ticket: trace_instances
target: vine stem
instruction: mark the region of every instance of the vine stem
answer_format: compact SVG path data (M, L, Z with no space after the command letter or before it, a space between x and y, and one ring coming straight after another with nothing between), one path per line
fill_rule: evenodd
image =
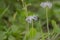
M50 35L49 28L49 24L48 13L48 7L46 7L46 16L47 28L48 34L49 35ZM50 37L48 36L48 39L49 40L50 40Z

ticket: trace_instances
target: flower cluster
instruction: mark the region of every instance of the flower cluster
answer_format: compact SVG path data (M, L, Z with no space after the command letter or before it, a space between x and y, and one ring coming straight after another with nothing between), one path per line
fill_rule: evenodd
M52 3L47 1L48 2L43 2L39 5L43 8L47 8L45 7L52 8Z
M26 19L26 20L28 23L32 23L32 20L37 21L38 19L39 18L35 15L31 16L28 16Z

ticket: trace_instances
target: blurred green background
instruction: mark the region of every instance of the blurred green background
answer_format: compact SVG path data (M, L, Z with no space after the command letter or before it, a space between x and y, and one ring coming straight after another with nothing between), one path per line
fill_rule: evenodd
M60 40L60 1L54 0L0 0L0 40L56 40ZM40 6L41 1L42 2L45 2L48 1L52 3L53 5L53 7L52 8L48 10L48 15L49 21L48 25L49 23L49 35L48 33L47 26L46 28L47 24L46 19L46 13L45 15L46 11L46 10ZM38 15L39 19L39 20L33 23L33 27L32 29L32 24L28 24L25 19L26 19L27 16L33 15L35 15L33 14ZM48 38L49 36L49 39Z

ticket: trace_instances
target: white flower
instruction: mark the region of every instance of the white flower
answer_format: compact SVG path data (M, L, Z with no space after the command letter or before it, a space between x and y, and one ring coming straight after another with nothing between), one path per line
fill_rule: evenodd
M39 18L35 15L31 16L28 16L26 19L26 20L28 23L32 23L32 20L37 21L38 19Z
M44 8L49 7L47 8L52 8L52 3L47 1L48 2L43 2L39 5Z

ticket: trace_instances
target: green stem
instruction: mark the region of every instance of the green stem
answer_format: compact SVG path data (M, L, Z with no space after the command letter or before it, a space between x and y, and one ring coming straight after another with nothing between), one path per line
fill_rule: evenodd
M39 21L40 26L41 34L43 36L43 33L42 26L40 20ZM43 39L39 39L42 40L44 40L44 37L41 38Z
M49 24L48 13L48 6L46 9L46 15L47 27L48 35L51 35L50 34L49 29ZM50 40L50 37L48 36L48 38L48 40Z
M22 2L23 9L25 6L25 4L24 0L21 0Z
M34 23L33 25L33 19L32 22L32 29L33 27Z
M28 17L27 6L27 4L23 1L25 0L21 0L22 2L23 8L25 12L26 16L27 17Z
M40 20L39 21L41 33L43 33L42 26Z
M21 0L22 2L24 12L25 10L26 17L28 17L27 6L25 2L23 1L25 0ZM29 32L29 23L27 23L27 29Z

